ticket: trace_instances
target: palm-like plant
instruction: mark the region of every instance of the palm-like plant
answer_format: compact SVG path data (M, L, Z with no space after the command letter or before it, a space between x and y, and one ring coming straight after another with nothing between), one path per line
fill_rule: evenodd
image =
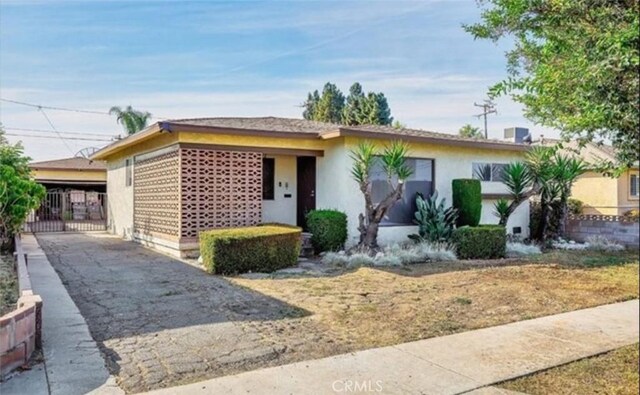
M127 106L124 110L117 106L112 106L109 111L109 115L117 115L117 122L122 125L126 132L130 135L142 130L147 126L148 122L152 115L148 112L144 112L135 110L130 106Z
M506 225L509 217L517 208L521 203L525 201L531 196L536 193L533 182L534 178L528 167L524 164L520 162L514 162L506 165L503 170L502 181L507 187L513 200L509 203L505 198L503 202L498 201L494 208L500 219L500 225Z
M365 213L359 215L359 228L360 236L359 247L377 248L377 236L380 223L389 209L401 198L404 190L404 181L412 175L412 170L406 165L405 160L408 153L408 146L403 142L395 141L388 145L380 152L373 143L366 141L359 144L350 154L353 164L351 171L352 176L358 183L365 200ZM386 175L390 192L377 204L373 204L370 176L371 170L376 159L381 160L383 170Z
M562 212L560 223L560 233L564 236L566 217L568 213L568 201L571 194L571 189L573 184L580 175L584 174L587 170L586 164L580 157L562 155L557 153L553 157L553 164L552 168L553 178L556 184L556 192Z

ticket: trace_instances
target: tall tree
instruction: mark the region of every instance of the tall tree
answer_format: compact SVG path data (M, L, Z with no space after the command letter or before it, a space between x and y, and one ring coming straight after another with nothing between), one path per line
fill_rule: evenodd
M325 84L324 88L321 95L316 91L308 94L307 99L303 104L303 116L305 119L349 125L362 125L366 124L377 125L391 125L394 121L386 98L383 93L370 92L365 95L361 85L356 82L350 87L350 91L345 103L345 98L341 91L333 84L329 83Z
M302 105L304 109L303 114L303 118L309 120L313 120L315 113L317 104L320 100L320 96L318 90L316 90L312 93L309 93L306 101Z
M474 138L484 138L484 135L480 128L476 127L473 126L469 124L466 124L460 128L458 134L463 137Z
M341 123L348 125L360 125L363 117L364 106L366 98L360 84L357 82L350 87L349 94L346 99L346 103L343 111Z
M145 112L134 110L131 106L127 106L124 110L117 106L112 106L108 114L117 116L117 122L121 124L126 132L130 135L142 130L146 127L151 116L150 112Z
M343 109L344 107L345 98L342 92L338 89L336 85L329 82L324 85L322 93L314 107L313 112L312 120L333 123L341 123Z
M640 54L640 19L637 0L573 0L569 1L547 0L478 0L479 4L484 7L480 23L465 26L466 30L477 38L495 41L509 37L515 41L514 48L507 52L508 78L490 88L491 97L507 94L524 105L526 116L536 123L561 130L565 139L575 139L583 144L598 139L610 139L616 150L616 165L620 171L639 160L638 142L640 138Z

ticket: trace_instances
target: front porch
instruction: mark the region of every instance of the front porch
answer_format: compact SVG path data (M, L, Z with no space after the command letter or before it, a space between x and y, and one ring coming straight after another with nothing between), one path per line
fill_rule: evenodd
M316 156L321 156L323 151L292 150L206 145L178 144L135 157L133 168L133 240L177 256L193 258L199 256L198 233L207 229L252 226L262 223L273 222L303 226L305 213L315 208L315 190Z

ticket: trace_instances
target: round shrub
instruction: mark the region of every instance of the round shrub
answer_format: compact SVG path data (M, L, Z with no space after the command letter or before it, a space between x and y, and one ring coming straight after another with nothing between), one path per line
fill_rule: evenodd
M467 226L456 229L453 233L452 240L456 248L457 258L464 259L494 259L506 257L506 230L504 226L498 225L482 225L477 227L469 227Z
M475 227L479 224L481 216L482 205L481 184L479 180L473 179L456 179L452 181L452 204L458 211L458 215L456 223L458 227L467 226Z
M311 210L306 217L306 223L309 231L312 235L311 242L316 253L327 251L336 251L342 248L347 238L347 217L345 213L335 210Z

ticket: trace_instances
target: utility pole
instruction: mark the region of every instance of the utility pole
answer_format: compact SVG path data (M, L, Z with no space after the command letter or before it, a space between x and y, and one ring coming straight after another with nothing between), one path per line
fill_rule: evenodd
M480 114L474 115L479 118L484 116L484 127L485 139L488 139L487 116L489 114L493 113L497 114L497 110L495 108L495 103L494 103L489 99L485 99L483 104L479 104L474 102L474 106L479 107L483 109L483 112Z

